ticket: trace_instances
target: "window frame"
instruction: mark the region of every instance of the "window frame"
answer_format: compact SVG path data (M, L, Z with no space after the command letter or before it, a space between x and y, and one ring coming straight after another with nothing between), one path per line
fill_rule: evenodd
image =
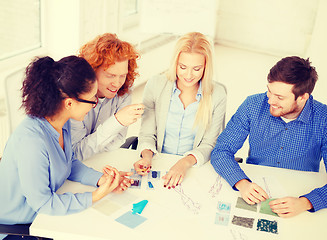
M0 71L1 75L6 72L10 71L16 67L24 64L28 64L35 56L45 55L47 51L46 32L45 34L46 24L45 12L46 10L46 1L44 0L39 0L40 6L40 47L29 50L25 52L19 53L4 59L0 60Z
M136 0L137 2L136 13L128 16L124 16L124 12L125 8L124 1L120 2L119 0L120 6L120 17L122 24L121 29L124 33L124 31L128 31L129 29L138 27L140 23L140 17L141 19L140 11L141 7L140 9L141 0Z

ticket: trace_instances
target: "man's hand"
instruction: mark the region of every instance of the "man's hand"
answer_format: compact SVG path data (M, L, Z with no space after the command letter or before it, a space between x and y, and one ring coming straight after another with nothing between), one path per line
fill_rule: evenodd
M144 111L144 105L142 104L134 104L126 106L118 111L115 115L116 118L119 123L124 126L128 126L136 122L142 115Z
M279 215L278 216L286 218L295 216L305 211L312 209L313 207L311 203L307 198L303 197L298 198L294 197L284 197L286 198L281 198L271 201L269 204L273 212L274 212Z
M258 185L254 183L250 182L246 179L243 179L241 180L235 184L235 186L240 192L242 197L247 203L252 205L260 202L264 201L269 198L269 197L265 191Z

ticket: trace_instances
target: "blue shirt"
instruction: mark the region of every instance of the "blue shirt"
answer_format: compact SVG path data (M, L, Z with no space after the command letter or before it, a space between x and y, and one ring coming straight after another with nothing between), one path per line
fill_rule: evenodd
M175 80L171 96L169 110L168 112L164 138L163 143L162 152L172 154L178 155L182 155L187 152L193 149L194 140L196 133L195 129L193 128L194 122L198 107L201 96L201 80L196 97L196 101L187 106L185 110L182 102L179 97L181 91L177 88Z
M27 116L10 137L6 145L2 159L0 163L0 224L18 224L31 223L38 213L54 215L63 215L78 212L92 205L92 192L74 194L70 193L56 194L56 192L63 184L67 179L95 186L102 175L101 173L87 167L78 160L74 158L71 145L70 124L68 120L63 128L64 152L59 143L59 133L52 127L48 121L44 119L34 118Z
M318 172L322 157L327 166L327 106L319 102L314 100L312 96L308 99L304 108L296 120L286 123L279 117L275 117L270 114L268 100L266 93L262 93L248 97L233 116L220 136L218 137L216 145L211 155L211 162L217 173L224 177L232 187L241 179L249 179L241 169L238 164L234 159L234 155L242 146L248 135L249 137L250 152L247 163L305 171L313 171ZM313 205L313 212L327 207L327 184L305 195Z

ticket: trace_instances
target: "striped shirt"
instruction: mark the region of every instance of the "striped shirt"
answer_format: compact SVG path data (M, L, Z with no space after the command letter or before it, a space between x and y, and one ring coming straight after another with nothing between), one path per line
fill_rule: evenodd
M275 117L270 114L268 100L266 93L249 96L238 109L227 125L226 128L218 138L216 145L211 155L211 162L217 173L224 177L229 184L234 187L237 182L242 179L249 179L234 159L234 155L242 146L247 137L249 136L250 153L246 163L305 171L314 171L318 173L321 159L324 159L325 167L327 164L327 106L315 100L311 95L297 119L286 123L279 117ZM313 206L313 212L323 208L327 208L327 185L312 191L304 196L309 199Z

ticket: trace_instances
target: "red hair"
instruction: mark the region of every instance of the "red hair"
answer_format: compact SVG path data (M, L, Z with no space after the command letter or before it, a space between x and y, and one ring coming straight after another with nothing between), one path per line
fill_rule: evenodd
M103 65L105 70L110 66L118 62L128 60L128 72L125 83L123 85L119 90L117 94L121 96L128 92L130 88L131 88L138 73L136 72L137 66L136 60L139 58L139 54L131 44L127 42L121 40L117 38L116 34L106 33L98 36L81 47L79 51L79 56L85 58L95 71L101 66Z

